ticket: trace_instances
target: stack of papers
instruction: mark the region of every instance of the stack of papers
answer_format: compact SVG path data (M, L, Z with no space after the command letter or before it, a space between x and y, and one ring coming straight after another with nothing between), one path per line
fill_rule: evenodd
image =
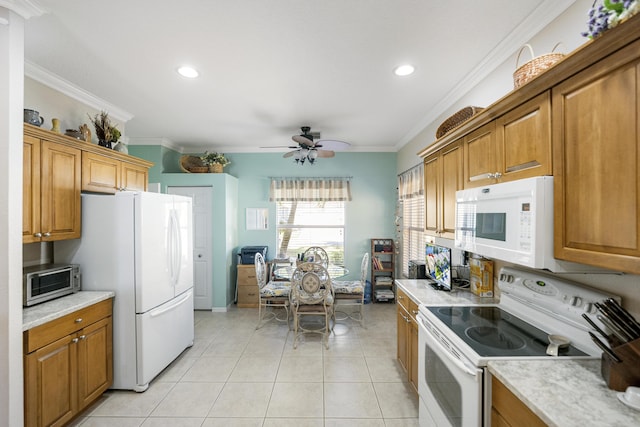
M393 279L389 276L379 276L381 277L376 277L376 285L389 285L389 286L393 285Z

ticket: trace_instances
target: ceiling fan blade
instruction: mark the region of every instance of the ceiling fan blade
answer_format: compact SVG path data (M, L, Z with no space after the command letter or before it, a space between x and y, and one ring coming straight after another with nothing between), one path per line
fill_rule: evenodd
M310 139L302 135L296 135L292 136L293 140L302 146L307 148L316 146L315 145L315 143Z
M288 152L283 155L283 158L287 158L293 156L297 150L292 151Z
M319 158L330 158L335 156L335 155L334 151L328 150L316 150L318 159Z
M343 141L326 139L321 139L316 142L316 144L320 144L324 147L328 149L338 151L345 150L349 148L351 144L348 143Z
M297 148L299 147L285 146L261 146L260 149L270 149L287 148Z

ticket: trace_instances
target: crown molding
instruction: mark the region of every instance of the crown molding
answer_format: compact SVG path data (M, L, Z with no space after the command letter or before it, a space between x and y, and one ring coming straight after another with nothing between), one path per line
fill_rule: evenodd
M24 19L28 19L32 17L40 16L48 12L48 10L41 6L38 2L31 0L0 0L0 6L12 11L23 17Z
M110 116L124 123L132 119L134 115L76 86L70 82L32 62L25 60L24 69L25 75L57 91L89 106L97 110L108 111Z
M147 145L150 146L162 146L173 150L180 153L184 153L184 148L172 141L167 138L163 137L128 137L128 141L127 144L141 146Z
M488 76L532 38L538 34L554 20L569 8L577 0L546 0L529 15L509 34L467 75L443 98L427 113L425 117L404 136L394 148L398 151L414 138L445 111L450 108L484 79Z

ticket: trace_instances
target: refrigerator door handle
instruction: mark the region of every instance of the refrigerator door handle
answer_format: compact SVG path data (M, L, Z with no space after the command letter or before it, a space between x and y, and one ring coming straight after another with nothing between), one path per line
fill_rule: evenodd
M156 311L155 310L150 312L149 313L150 317L156 317L173 310L187 301L191 296L191 292L187 292L178 300L173 303L169 306Z
M174 221L174 230L175 234L174 245L175 250L174 255L174 286L177 286L180 278L181 267L182 253L182 239L179 219L177 214L175 210L173 211Z

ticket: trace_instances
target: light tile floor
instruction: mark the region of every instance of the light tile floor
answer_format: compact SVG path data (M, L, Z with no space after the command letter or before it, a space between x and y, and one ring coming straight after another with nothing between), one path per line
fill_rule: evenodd
M226 313L195 312L195 343L154 380L146 392L108 391L72 425L86 427L118 426L173 427L307 426L344 427L418 427L418 399L396 359L396 308L394 304L367 304L365 308L366 329L351 320L339 321L329 339L329 350L323 347L320 334L308 334L301 339L297 349L292 348L293 335L284 323L272 320L256 331L257 309L239 309L234 306Z

